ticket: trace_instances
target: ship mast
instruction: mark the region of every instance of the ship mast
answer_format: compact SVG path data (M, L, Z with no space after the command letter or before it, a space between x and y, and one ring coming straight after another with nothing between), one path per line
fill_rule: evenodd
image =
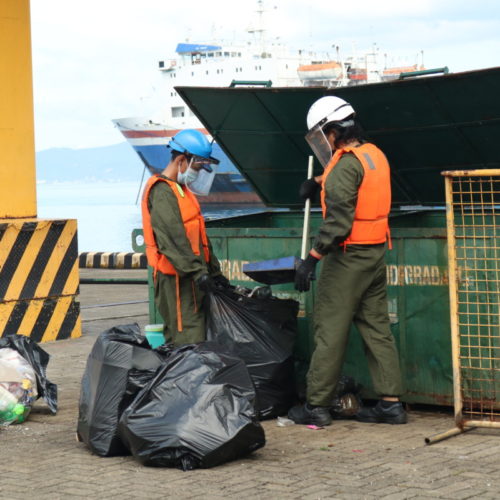
M264 23L264 4L263 0L257 0L257 7L256 11L257 15L257 25L254 27L250 27L247 31L257 36L260 49L261 57L266 57L266 43Z

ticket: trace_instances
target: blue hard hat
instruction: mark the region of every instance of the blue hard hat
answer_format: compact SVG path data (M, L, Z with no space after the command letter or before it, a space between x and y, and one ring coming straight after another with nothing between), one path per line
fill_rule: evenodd
M168 145L172 149L181 153L185 153L209 160L213 163L218 163L220 162L211 156L212 150L212 146L204 134L198 130L194 129L186 129L178 132L176 135L172 137Z

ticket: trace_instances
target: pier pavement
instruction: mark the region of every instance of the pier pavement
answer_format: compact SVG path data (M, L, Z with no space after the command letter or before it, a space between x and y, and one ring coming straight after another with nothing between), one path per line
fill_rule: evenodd
M80 382L87 357L97 336L111 326L136 322L142 326L148 323L147 285L81 285L80 299L82 308L83 334L82 338L42 344L51 355L48 371L48 378L59 385L59 410L56 416L50 415L42 400L38 401L26 423L0 429L0 499L50 499L89 498L150 499L231 499L384 499L388 500L434 498L445 499L500 498L500 432L492 430L475 430L431 446L424 445L424 438L449 429L453 426L451 413L441 409L410 408L410 422L406 425L396 426L358 423L350 420L336 421L330 427L315 431L302 426L278 427L275 420L263 422L267 438L267 446L247 457L212 469L187 471L143 467L131 457L101 458L93 455L75 438ZM120 277L124 278L146 278L145 270L118 271L81 269L81 277L92 278Z

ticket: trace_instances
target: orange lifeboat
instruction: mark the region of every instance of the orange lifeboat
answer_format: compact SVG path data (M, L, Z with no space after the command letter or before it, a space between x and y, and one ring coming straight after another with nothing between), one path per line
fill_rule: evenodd
M423 66L419 67L416 63L415 65L402 67L397 67L387 68L383 70L382 75L383 80L390 80L395 79L399 77L401 73L412 72L421 70L425 70Z
M316 63L299 66L297 70L299 78L303 81L318 80L339 80L342 76L342 67L338 62L330 61L331 62Z

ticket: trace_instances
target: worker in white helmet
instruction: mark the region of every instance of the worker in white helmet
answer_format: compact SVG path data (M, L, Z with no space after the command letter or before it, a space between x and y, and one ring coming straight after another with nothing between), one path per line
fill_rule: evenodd
M307 377L307 403L290 409L289 418L300 424L330 425L332 419L329 410L341 372L351 324L355 325L363 340L374 389L381 399L374 408L361 408L357 415L359 421L399 424L406 423L407 415L399 400L402 390L399 357L388 319L385 255L387 245L390 241L388 219L391 203L390 172L388 161L380 149L366 141L353 109L349 103L336 96L326 96L313 103L307 117L308 133L305 137L324 169L323 175L301 185L301 195L307 199L320 189L323 221L310 253L297 269L295 283L296 289L302 292L309 291L311 280L315 278L315 267L322 259L322 268L316 291L314 317L315 347Z

